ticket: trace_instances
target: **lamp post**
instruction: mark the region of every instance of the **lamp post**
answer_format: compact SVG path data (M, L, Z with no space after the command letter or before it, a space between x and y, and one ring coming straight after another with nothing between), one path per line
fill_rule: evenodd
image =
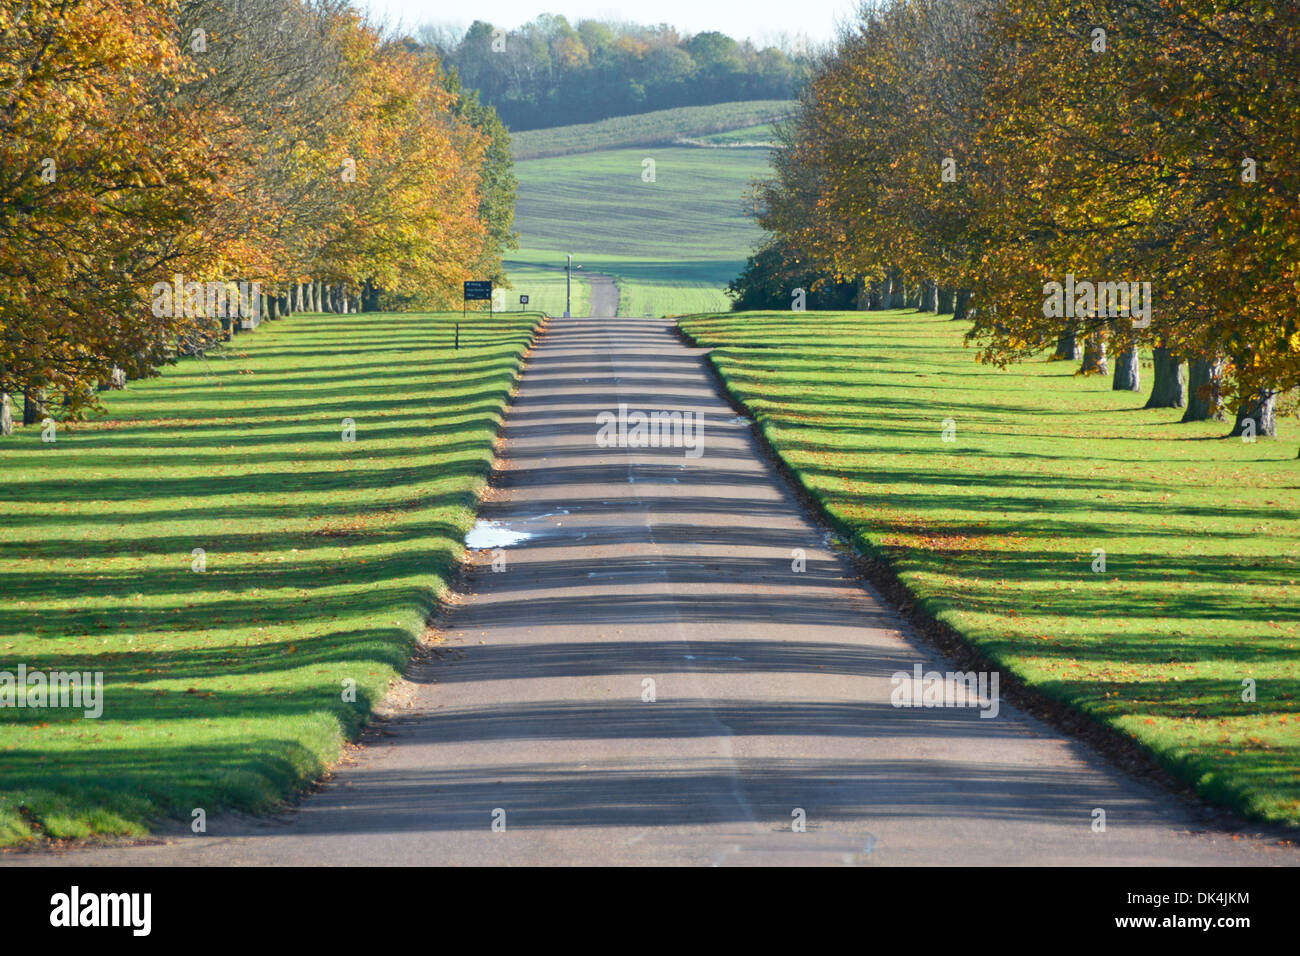
M565 318L571 317L571 273L574 268L581 269L581 264L574 266L572 261L573 257L572 254L567 254L566 277L566 307L564 315Z

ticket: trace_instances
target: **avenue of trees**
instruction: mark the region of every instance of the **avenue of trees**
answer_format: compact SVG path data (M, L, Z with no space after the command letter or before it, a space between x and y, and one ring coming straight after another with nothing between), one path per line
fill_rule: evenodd
M343 0L31 0L0 5L0 432L8 432L15 398L23 396L23 421L74 418L95 405L97 390L150 374L177 355L226 339L243 325L304 309L343 312L384 308L451 306L464 279L500 277L502 250L512 243L513 193L507 132L496 117L416 44L383 37Z
M715 31L683 36L667 25L652 26L584 20L573 26L562 16L546 14L516 30L507 31L476 20L462 36L445 28L425 27L420 40L438 52L447 66L455 68L466 86L479 90L485 103L495 107L508 127L515 131L581 123L661 109L753 99L790 99L808 70L808 55L771 46L760 50Z
M757 214L770 236L732 292L764 305L790 307L790 289L815 276L824 287L855 283L857 308L919 307L973 321L969 337L985 361L1004 364L1049 350L1087 373L1112 374L1115 389L1140 389L1138 348L1154 350L1152 407L1185 408L1184 420L1214 419L1273 436L1276 399L1300 383L1300 7L1257 0L896 0L864 6L808 80L797 115L783 125L772 177L755 190Z

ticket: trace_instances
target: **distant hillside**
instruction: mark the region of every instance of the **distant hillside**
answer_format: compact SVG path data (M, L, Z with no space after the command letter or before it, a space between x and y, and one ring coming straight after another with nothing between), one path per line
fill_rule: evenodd
M768 121L791 114L797 105L794 100L752 100L701 106L691 106L613 118L591 123L512 133L512 155L517 161L620 148L671 145L680 141L694 140L711 145L729 145L766 139L765 132ZM744 132L740 139L715 138L715 134L727 133L731 131Z
M619 315L675 314L728 309L730 302L723 289L739 273L762 236L745 195L754 180L770 174L770 152L754 149L699 149L668 145L596 151L521 161L515 166L519 187L515 224L522 246L508 255L507 271L520 292L532 293L531 277L545 277L545 266L562 278L568 252L582 272L613 275L619 287ZM643 159L653 156L657 172L652 182L643 179Z

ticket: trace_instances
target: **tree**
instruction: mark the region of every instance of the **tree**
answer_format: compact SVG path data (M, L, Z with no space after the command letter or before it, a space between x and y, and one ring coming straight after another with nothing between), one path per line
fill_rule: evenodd
M147 290L176 271L203 274L223 251L208 227L220 198L225 145L206 125L209 118L185 111L173 97L192 74L175 43L174 5L146 0L39 0L0 9L0 228L0 393L25 395L24 421L47 414L73 418L95 403L96 388L120 369L135 377L146 375L174 349L177 338L204 320L181 311L158 315L151 310Z
M501 283L507 282L501 257L505 251L518 248L518 239L513 230L516 194L518 183L513 171L509 134L494 108L483 105L476 92L465 90L453 72L448 72L443 75L443 86L453 95L455 115L478 131L487 140L479 170L479 218L487 229L483 257L471 268L474 275Z

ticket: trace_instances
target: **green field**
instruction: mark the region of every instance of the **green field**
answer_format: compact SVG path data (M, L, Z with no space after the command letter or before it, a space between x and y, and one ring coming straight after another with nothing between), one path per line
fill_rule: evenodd
M1178 424L1180 410L1142 410L1146 395L1112 391L1108 379L1074 377L1072 364L1035 361L1003 371L975 363L962 342L965 325L921 313L796 314L784 311L684 319L683 328L704 347L734 395L750 409L772 445L860 550L889 562L926 612L956 629L993 661L1048 697L1065 702L1139 742L1206 796L1257 818L1300 825L1300 485L1296 455L1300 423L1281 419L1278 440L1225 439L1223 423ZM952 419L955 442L942 440L943 420ZM1242 699L1251 680L1256 700Z
M517 161L589 152L607 149L671 144L682 138L706 139L712 135L740 129L753 130L766 128L767 121L793 113L797 104L791 100L757 100L670 109L613 118L591 123L519 132L512 135L512 154Z
M585 315L589 305L589 290L585 285L581 298L578 291L578 277L590 273L614 276L620 292L619 316L672 315L727 309L729 301L722 290L735 273L736 263L731 260L695 261L629 256L600 256L576 255L574 262L584 268L575 270L573 315ZM512 281L522 290L529 284L516 276L549 273L544 264L556 263L558 254L535 249L520 249L513 252L507 266ZM552 315L562 314L564 301L563 268L564 256L559 254L560 271L554 309L545 308Z
M515 224L523 248L512 253L507 265L514 282L514 268L564 262L564 254L571 251L586 271L612 274L620 284L620 315L679 314L728 308L725 285L738 274L761 233L745 206L744 197L752 182L768 172L767 151L655 147L638 150L613 150L517 163L516 172L520 182ZM643 181L644 159L654 159L654 182Z
M768 146L774 143L774 132L771 122L696 137L700 142L723 146L758 145Z
M103 672L103 714L97 720L64 708L6 708L0 721L0 845L44 837L143 833L154 817L190 818L192 809L267 809L333 762L406 661L456 563L488 474L504 406L539 318L535 313L464 322L459 352L452 349L454 315L300 315L265 326L202 360L189 360L105 397L107 415L59 432L55 443L42 443L39 428L20 429L0 450L0 670ZM355 701L344 701L346 681L355 681ZM355 441L343 440L347 419L355 424Z
M526 258L514 258L518 253L513 253L506 263L511 289L501 289L497 305L511 311L520 309L519 296L524 293L530 297L527 309L557 316L564 314L566 301L565 259L563 255L539 255L533 260ZM575 270L572 277L571 298L573 315L586 315L590 305L590 287L581 270Z

